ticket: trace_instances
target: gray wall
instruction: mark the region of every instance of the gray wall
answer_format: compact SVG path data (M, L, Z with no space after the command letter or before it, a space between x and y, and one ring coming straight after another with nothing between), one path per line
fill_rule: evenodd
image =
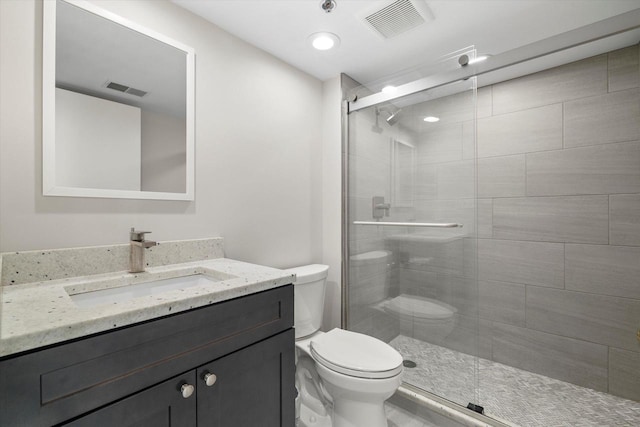
M142 109L141 114L141 190L146 191L175 192L186 192L186 119Z
M225 238L226 256L276 267L286 267L321 261L322 229L321 210L322 184L322 82L229 34L210 23L167 1L94 1L100 6L137 23L193 47L196 52L196 193L194 202L150 201L53 197L43 197L41 185L41 114L42 2L31 0L2 0L0 4L0 65L0 110L2 125L0 134L0 251L10 251L125 243L131 226L154 231L149 237L155 240L174 240L220 236Z

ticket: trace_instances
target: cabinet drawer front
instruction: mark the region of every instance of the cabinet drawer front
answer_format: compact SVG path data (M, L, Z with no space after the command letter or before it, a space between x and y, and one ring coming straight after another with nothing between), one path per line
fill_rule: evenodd
M290 328L293 324L293 287L290 285L177 314L46 349L0 362L0 425L49 425L69 419L158 383L166 379Z

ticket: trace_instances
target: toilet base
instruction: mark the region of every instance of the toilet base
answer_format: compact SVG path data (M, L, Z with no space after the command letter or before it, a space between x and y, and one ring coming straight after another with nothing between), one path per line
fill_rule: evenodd
M388 427L384 404L372 404L369 402L343 401L334 407L333 418L333 427L360 427L364 426L371 427Z
M340 419L339 415L335 414L333 416L337 418L333 424L330 416L322 416L310 409L302 403L300 407L299 417L296 421L296 427L329 427L352 426L354 425L348 420ZM383 414L376 413L375 416L371 416L372 420L361 419L367 427L378 427L376 426L388 427L389 425L386 419L386 414L383 408ZM382 424L381 423L380 419L384 420Z
M331 419L329 415L322 416L318 414L314 411L310 409L303 403L300 406L299 418L296 421L296 427L333 427Z

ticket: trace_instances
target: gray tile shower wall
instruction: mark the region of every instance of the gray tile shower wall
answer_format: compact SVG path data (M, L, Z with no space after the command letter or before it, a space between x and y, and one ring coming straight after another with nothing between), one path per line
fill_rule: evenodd
M493 116L478 119L478 154L494 157L478 160L479 213L478 258L480 317L491 321L492 360L635 400L640 400L640 346L635 333L640 325L640 89L639 45L627 48L496 85L491 88ZM524 167L517 168L513 154L525 156ZM524 194L515 191L520 181L524 181ZM544 122L523 123L523 117ZM518 142L504 138L511 134ZM485 170L495 166L494 172Z
M432 128L405 122L404 133L416 147L416 175L412 210L407 219L463 222L467 236L457 239L434 238L422 242L398 238L398 234L411 234L410 230L361 229L351 236L351 252L384 248L394 253L388 298L401 293L437 299L457 308L458 324L448 337L435 339L421 331L419 321L399 321L382 329L383 310L365 311L364 307L352 307L362 332L390 336L393 331L543 375L640 401L640 342L635 338L640 322L640 48L636 45L477 90L477 152L471 145L474 123L464 111L468 97L457 95L402 109L417 121L423 111L439 107L442 121ZM375 184L354 183L351 202L364 216L370 208L370 191L390 196L391 188L379 175L389 176L392 169L387 150L377 148L367 159L362 151L350 159L369 174ZM366 141L373 116L357 130L360 143L387 145L391 134L374 134ZM477 198L474 198L474 176L477 180Z
M491 321L491 358L495 361L634 400L640 400L640 346L635 333L640 325L640 90L639 45L606 54L496 85L491 88L493 116L478 119L478 196L483 198L478 203L478 261L480 318ZM519 165L518 156L524 156L524 166Z

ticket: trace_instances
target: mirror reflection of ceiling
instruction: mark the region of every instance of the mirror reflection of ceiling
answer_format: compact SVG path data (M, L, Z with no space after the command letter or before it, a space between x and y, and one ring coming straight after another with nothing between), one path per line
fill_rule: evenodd
M62 88L160 113L182 118L186 117L186 53L172 46L165 44L77 7L62 1L58 1L56 19L56 86ZM106 88L107 82L113 82L147 92L143 97Z

